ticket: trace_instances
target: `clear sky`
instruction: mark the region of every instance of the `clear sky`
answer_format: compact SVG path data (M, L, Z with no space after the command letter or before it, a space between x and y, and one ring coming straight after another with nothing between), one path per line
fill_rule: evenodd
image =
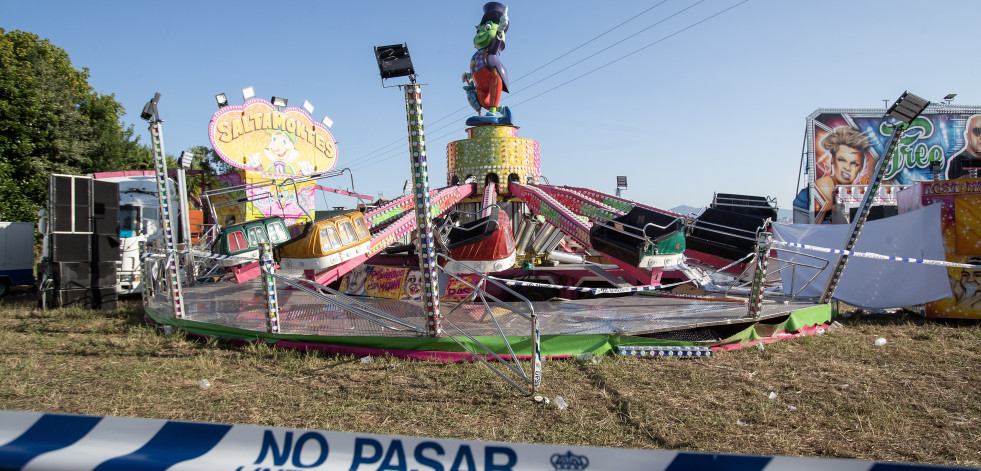
M775 197L788 210L797 191L806 117L818 108L878 108L894 101L906 90L934 101L956 92L955 104L981 105L981 69L977 49L981 43L981 0L835 0L807 2L792 0L523 1L508 2L510 25L502 58L511 78L511 93L501 103L511 108L522 137L540 141L543 173L552 184L590 187L613 194L617 175L629 176L625 197L661 208L708 205L715 191ZM253 86L258 97L285 96L293 107L310 100L315 121L329 114L338 146L338 168L352 168L357 192L398 196L409 173L403 94L396 88L382 88L372 46L407 43L422 84L431 187L446 185L446 144L466 137L464 121L470 114L460 79L474 50L472 40L484 1L232 1L101 2L0 0L0 28L33 32L67 51L76 67L90 69L90 84L101 93L113 94L127 109L125 119L147 143L150 136L139 116L143 104L159 91L166 153L175 155L195 145L210 146L207 131L217 93L225 92L232 104L242 104L241 88ZM318 206L351 205L343 196L318 197ZM322 183L342 188L350 186L346 179Z

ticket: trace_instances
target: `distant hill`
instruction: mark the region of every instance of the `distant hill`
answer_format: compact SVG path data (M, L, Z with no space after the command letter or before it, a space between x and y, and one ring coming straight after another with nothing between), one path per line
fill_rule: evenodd
M701 211L701 207L695 207L687 205L682 205L669 209L669 211L683 215L696 214ZM791 209L778 209L778 222L788 222L792 221L793 213Z
M701 207L696 207L685 205L681 205L676 207L668 209L670 211L679 214L684 215L688 215L694 213L701 212Z

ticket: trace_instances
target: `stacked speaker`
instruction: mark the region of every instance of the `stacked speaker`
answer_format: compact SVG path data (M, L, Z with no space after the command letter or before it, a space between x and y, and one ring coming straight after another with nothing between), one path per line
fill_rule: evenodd
M93 309L115 309L117 304L116 284L117 280L117 262L121 260L119 229L119 210L118 183L98 181L88 177L65 175L50 175L49 180L49 249L45 270L52 281L51 289L45 293L54 307L71 306L80 306Z

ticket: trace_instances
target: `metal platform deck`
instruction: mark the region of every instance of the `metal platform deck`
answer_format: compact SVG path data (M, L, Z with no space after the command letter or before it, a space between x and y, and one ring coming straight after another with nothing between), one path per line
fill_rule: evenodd
M653 334L724 325L750 324L787 315L794 311L820 305L814 302L774 296L765 300L759 318L748 318L746 303L736 299L698 299L640 295L624 297L538 302L532 304L540 322L540 335L566 335L611 334L634 335ZM412 329L387 328L329 304L309 293L279 286L280 328L283 334L330 336L418 337L425 335ZM205 323L259 332L266 332L266 308L263 286L257 280L240 285L229 282L197 284L184 287L185 319ZM458 326L473 336L497 335L496 322L507 337L529 335L529 321L514 313L499 307L492 307L495 315L491 317L483 303L468 303L458 307L456 302L442 301L443 322ZM425 313L420 302L358 297L359 302L416 326L426 326ZM156 290L156 295L149 301L148 307L163 315L174 315L164 290Z

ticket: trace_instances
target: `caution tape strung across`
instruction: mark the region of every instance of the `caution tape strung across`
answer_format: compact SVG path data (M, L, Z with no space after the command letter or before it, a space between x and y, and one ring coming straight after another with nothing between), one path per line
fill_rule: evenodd
M867 471L900 467L905 471L963 469L943 466L885 463L843 459L698 453L661 450L605 448L409 437L254 426L172 421L154 419L70 415L15 411L0 411L0 468L7 470L95 470L114 471L150 469L177 471L204 470L332 470L355 471L395 470L548 471L597 471L609 469L640 469L653 471L722 470L744 471L823 470Z
M820 252L838 254L864 258L895 261L948 267L981 269L981 265L976 265L944 261L901 257L892 256L867 252L858 252L847 250L827 248L798 243L779 241L774 241L773 244L798 248Z

